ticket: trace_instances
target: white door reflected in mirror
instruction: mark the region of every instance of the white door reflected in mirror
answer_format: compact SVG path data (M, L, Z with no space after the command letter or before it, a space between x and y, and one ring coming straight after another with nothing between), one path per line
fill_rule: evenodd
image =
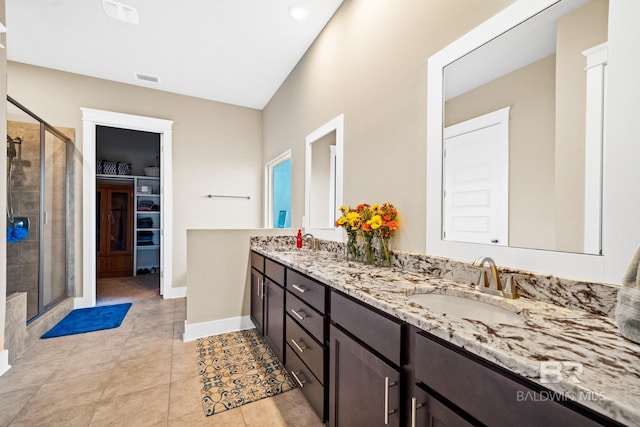
M342 240L342 231L334 225L339 215L338 209L342 203L342 190L343 162L342 158L343 148L343 115L340 115L319 128L306 137L305 186L305 215L303 221L305 232L312 233L315 237L333 240Z

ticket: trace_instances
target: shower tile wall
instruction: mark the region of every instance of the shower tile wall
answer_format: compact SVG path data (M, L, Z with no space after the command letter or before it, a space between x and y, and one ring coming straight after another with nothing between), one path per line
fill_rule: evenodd
M28 239L7 244L7 294L14 292L27 292L27 320L38 314L38 288L40 256L43 256L43 290L42 300L45 306L66 293L68 280L65 275L69 268L66 258L66 211L68 200L66 196L66 158L65 143L48 132L45 135L45 165L47 173L44 182L44 202L47 213L47 221L44 232L44 252L40 255L39 216L40 188L40 124L7 121L8 135L14 138L19 136L23 137L23 143L15 146L18 153L14 163L12 186L14 216L28 216L31 223ZM58 128L73 140L75 129Z
M7 293L18 292L27 292L27 320L38 313L39 240L38 232L39 216L40 180L40 125L36 124L8 121L7 126L7 134L13 138L22 137L23 141L21 145L16 145L17 156L14 160L11 188L13 203L13 211L15 216L25 216L29 218L31 225L27 239L17 242L7 242Z

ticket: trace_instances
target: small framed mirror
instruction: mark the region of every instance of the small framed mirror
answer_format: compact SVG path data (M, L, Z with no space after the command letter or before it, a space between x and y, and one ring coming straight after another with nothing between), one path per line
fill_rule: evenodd
M304 231L312 234L316 237L333 240L342 240L342 231L334 225L339 215L339 208L342 204L343 170L343 115L339 115L308 135L306 139L305 160L305 215L303 219Z

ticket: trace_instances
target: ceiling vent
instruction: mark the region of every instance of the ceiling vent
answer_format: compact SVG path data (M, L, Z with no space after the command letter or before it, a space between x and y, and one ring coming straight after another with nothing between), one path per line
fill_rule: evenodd
M159 83L160 79L160 77L156 76L138 73L135 73L135 76L137 80L138 80L155 83Z
M113 0L102 0L103 8L108 17L122 21L131 24L139 24L138 12L134 7L127 5L121 3Z

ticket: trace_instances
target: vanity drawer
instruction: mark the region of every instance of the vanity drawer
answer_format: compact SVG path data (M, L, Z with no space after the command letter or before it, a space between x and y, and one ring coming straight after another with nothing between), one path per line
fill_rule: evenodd
M301 359L317 378L324 384L324 348L311 338L309 334L287 315L286 318L286 339L287 343L291 348Z
M264 272L264 257L261 255L255 252L251 252L251 266L261 273Z
M265 265L264 272L265 270L265 275L269 278L275 283L281 286L284 286L285 280L285 268L284 266L273 261L267 258L265 260Z
M485 361L472 355L462 354L461 350L451 348L418 332L416 337L415 352L415 378L485 425L508 425L531 426L551 425L574 426L595 426L600 424L568 407L551 400L553 393L534 383L531 388L523 383L528 380L507 372L501 373L498 367L490 365ZM540 394L540 389L546 393ZM580 406L572 403L573 407Z
M306 397L312 407L321 420L325 420L324 411L324 387L314 376L293 350L288 346L286 346L286 362L285 367L290 374L294 382L300 389Z
M286 312L297 322L321 343L324 343L324 317L301 300L296 297L291 293L287 291L286 298Z
M338 324L379 353L387 358L398 366L401 366L401 347L402 325L360 304L350 300L332 291L331 296L331 320Z
M325 294L326 290L325 286L292 270L288 270L286 287L295 295L306 302L320 312L325 314Z

